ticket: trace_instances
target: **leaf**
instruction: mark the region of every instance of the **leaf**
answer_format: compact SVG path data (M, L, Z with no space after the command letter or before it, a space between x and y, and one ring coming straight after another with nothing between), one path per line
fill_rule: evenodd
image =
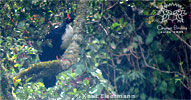
M71 73L71 77L74 77L75 75L75 73Z
M167 84L164 80L161 85L162 87L166 89L167 88Z
M23 7L19 7L18 10L21 10L22 8Z
M141 100L145 100L146 98L145 92L144 94L143 92L140 96Z
M76 87L75 89L74 87L73 92L76 93L77 91Z
M1 38L0 40L0 44L2 44L4 42Z
M33 78L31 77L29 78L25 81L25 85L26 84Z
M163 80L160 86L159 85L159 89L164 95L166 93L167 87L167 83L164 81Z
M86 80L83 80L83 84L88 85L89 84L89 80L88 79L84 79Z
M184 62L182 61L178 63L180 64L178 65L182 66Z
M110 46L111 46L112 49L116 49L116 45L113 41Z
M123 53L127 53L125 52L129 51L128 48L123 48Z
M125 2L126 1L121 1L120 4L124 4Z
M136 89L134 90L137 95L139 93L139 89L138 88L134 88Z
M92 41L92 44L100 43L98 42L100 41L96 39Z
M129 23L125 22L122 24L123 26L124 27Z
M85 69L84 65L80 64L81 65L77 65L76 68L75 73L78 75L80 75Z
M53 44L51 42L47 42L47 46L51 48L53 48Z
M155 41L152 42L151 47L153 51L158 51L159 49L159 42L155 40Z
M95 63L95 67L98 67L99 65L99 63Z
M120 26L120 24L118 23L114 23L111 25L111 29L113 29L118 26Z
M191 34L187 33L189 34L187 34L184 36L184 40L191 39Z
M98 84L90 91L89 92L90 94L99 95L100 95L102 90L103 90L103 85L102 84Z
M38 84L42 87L44 87L44 84L42 82L38 82Z
M9 60L16 62L17 55L15 53Z
M164 63L165 62L164 58L160 53L157 57L158 59L159 64L160 63Z
M130 24L128 24L127 28L128 26L128 30L130 33L133 32L133 26Z
M7 37L7 41L12 41L12 37Z
M107 61L103 61L102 64L107 64L109 62Z
M144 15L147 15L145 16L149 15L149 12L148 11L144 11Z
M154 100L154 98L150 97L149 96L148 100Z
M121 28L119 26L116 30L117 32L121 30Z
M134 42L132 44L133 48L135 48L135 50L138 46L138 44Z
M48 12L52 13L52 11L50 9Z
M156 15L156 10L152 10L152 15Z
M134 40L140 43L143 43L142 37L139 35L138 35L132 39L134 39Z
M170 85L168 88L168 91L173 94L174 94L175 90L176 90L174 85Z
M15 64L14 67L21 67L21 64Z
M175 85L177 82L181 82L181 79L180 78L176 78L175 81Z
M178 39L174 34L170 33L167 34L167 36L171 39L169 40L175 41L179 40Z
M123 24L123 18L120 18L119 21L122 26Z
M153 41L153 35L150 33L147 38L146 41L147 46L149 44Z
M68 92L69 95L74 95L74 93L72 92Z
M20 23L19 21L17 28L18 26L19 31L22 31L25 27L25 23L26 22L22 21Z
M103 44L106 44L105 40L103 40L99 41Z

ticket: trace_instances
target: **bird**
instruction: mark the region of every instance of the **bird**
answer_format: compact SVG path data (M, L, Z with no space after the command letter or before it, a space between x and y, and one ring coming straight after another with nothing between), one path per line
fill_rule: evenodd
M71 42L73 35L73 30L70 24L74 20L74 16L72 15L71 17L68 13L67 16L64 20L62 24L60 26L53 29L49 32L48 33L45 37L44 42L48 41L48 43L46 43L43 45L42 46L42 52L39 56L40 61L42 62L47 61L54 60L58 59L58 57L62 56L62 55L65 51ZM54 75L50 77L45 77L43 78L43 82L46 88L52 87L55 86L57 79L56 81L56 76Z
M48 61L56 59L57 55L59 58L64 52L69 45L72 39L73 34L73 30L70 24L73 20L73 18L68 14L67 13L67 18L63 21L62 25L53 29L49 32L48 33L45 37L45 41L47 40L49 41L49 45L47 44L43 45L42 48L42 52L39 57L40 59L40 61Z

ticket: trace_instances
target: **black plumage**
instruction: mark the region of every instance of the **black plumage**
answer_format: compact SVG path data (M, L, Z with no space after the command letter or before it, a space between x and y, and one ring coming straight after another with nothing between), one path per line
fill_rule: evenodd
M71 16L67 15L67 18L63 21L62 25L56 28L55 28L48 33L45 37L45 41L49 40L49 41L51 44L51 46L46 44L42 46L42 51L43 51L39 56L40 60L43 61L47 61L54 60L58 57L62 56L62 55L65 51L65 50L69 45L71 41L73 35L73 31L71 26L70 25L70 24L73 20L74 19L69 17ZM57 76L53 75L50 77L43 78L43 82L46 88L50 87L55 86L56 81L56 77Z
M62 40L63 35L66 35L66 30L68 28L66 28L72 20L66 19L62 24L61 26L50 31L49 34L48 33L45 37L45 40L49 40L49 43L50 41L52 46L46 44L42 46L42 52L43 50L42 55L41 53L39 57L41 61L47 61L56 59L56 56L60 57L64 52L66 48L62 48L60 47L62 43L63 39ZM67 35L72 34L73 36L73 33L68 33ZM64 42L67 44L68 44L67 42L69 41Z

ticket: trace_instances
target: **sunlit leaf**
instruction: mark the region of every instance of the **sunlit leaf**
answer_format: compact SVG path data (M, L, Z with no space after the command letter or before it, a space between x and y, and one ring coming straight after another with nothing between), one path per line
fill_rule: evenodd
M113 29L118 26L120 26L120 24L118 23L114 23L111 25L111 29Z
M76 87L75 89L74 87L73 92L76 93L77 91Z
M68 92L68 94L73 95L75 94L72 92Z
M92 44L100 43L98 42L100 41L96 39L92 41Z
M44 87L44 84L40 82L37 83L42 87Z
M111 46L112 49L116 49L116 45L113 41L110 46Z
M71 73L71 77L75 77L75 73Z
M21 67L23 65L19 64L15 64L14 67Z
M89 81L90 80L87 79L83 80L83 83L86 85L90 84L89 83Z

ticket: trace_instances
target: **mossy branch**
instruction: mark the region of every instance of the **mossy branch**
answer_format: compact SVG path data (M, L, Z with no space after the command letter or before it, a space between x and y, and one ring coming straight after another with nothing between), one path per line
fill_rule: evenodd
M55 75L62 71L61 68L62 68L61 61L59 60L52 60L54 61L41 62L36 64L32 64L30 67L25 70L22 71L18 74L16 78L22 78L20 79L25 80L30 77L32 78L31 81L35 81L40 78L47 77L50 75Z

